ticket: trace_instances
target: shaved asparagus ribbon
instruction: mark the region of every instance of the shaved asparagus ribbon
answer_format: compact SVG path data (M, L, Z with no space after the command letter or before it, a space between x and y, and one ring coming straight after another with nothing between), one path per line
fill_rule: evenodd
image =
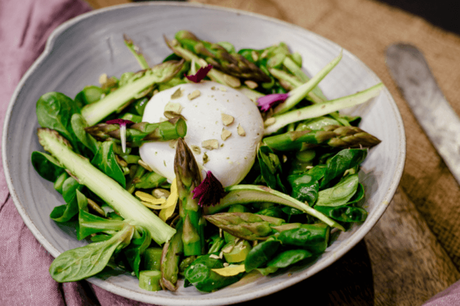
M384 83L379 83L371 87L358 93L332 100L307 106L302 108L290 111L286 113L269 118L265 122L265 127L264 134L267 135L271 134L277 131L281 128L291 123L326 115L337 111L364 103L378 95L384 87Z

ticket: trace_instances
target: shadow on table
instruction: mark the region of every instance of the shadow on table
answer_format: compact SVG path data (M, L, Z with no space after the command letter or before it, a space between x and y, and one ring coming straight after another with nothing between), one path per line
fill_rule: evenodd
M347 253L326 269L303 281L276 293L259 299L239 304L238 305L249 305L253 306L262 305L269 305L274 302L278 298L289 299L289 302L304 305L308 304L315 305L337 305L344 306L349 305L357 306L374 304L374 294L372 270L370 259L365 242L361 241Z
M435 0L437 1L429 0L376 0L379 2L385 3L398 8L415 15L420 16L432 24L445 30L458 34L460 34L460 20L458 17L458 9L454 9L455 4L457 4L457 1L447 0Z

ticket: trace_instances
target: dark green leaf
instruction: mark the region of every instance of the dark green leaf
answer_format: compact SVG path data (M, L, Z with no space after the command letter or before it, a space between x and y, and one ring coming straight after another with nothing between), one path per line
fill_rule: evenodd
M323 190L318 193L318 199L315 206L339 206L346 205L350 199L354 196L358 188L359 184L358 173L353 175L348 175L337 184L334 186Z
M357 203L363 199L365 195L365 193L364 186L360 183L358 183L358 187L356 192L347 204L348 205L352 204Z
M223 264L222 260L210 257L210 254L201 256L194 261L185 271L185 278L191 283L199 290L205 292L212 292L236 282L243 276L240 274L236 276L225 277L218 274L212 271L212 269L223 268Z
M267 240L258 244L254 247L250 251L247 256L244 263L246 272L249 272L256 268L259 268L271 259L278 249L280 242L276 240Z
M79 225L77 233L77 239L81 240L87 237L92 234L105 232L108 231L119 231L127 224L123 221L106 219L92 214L87 211L80 209L79 214Z
M34 168L38 173L42 177L49 181L55 182L61 174L65 172L65 169L61 167L59 163L55 158L48 154L36 151L34 151L31 156L31 161Z
M362 222L366 220L368 214L366 210L362 208L350 206L332 207L323 206L319 206L314 208L329 217L338 221L347 222Z
M92 85L88 86L85 86L83 90L79 92L75 98L75 101L79 101L77 102L82 105L81 107L87 104L90 104L99 101L101 98L105 93L105 92L102 88Z
M116 181L125 188L126 186L126 180L123 172L116 159L115 154L113 150L113 142L109 141L105 141L100 144L99 149L94 157L91 162L95 166L100 170Z
M298 249L296 250L288 250L281 253L276 256L276 257L269 261L267 265L270 267L283 268L287 267L307 258L312 256L312 254L307 251L303 249Z
M326 187L329 183L337 178L342 177L346 170L360 166L359 165L363 162L367 155L368 151L367 149L344 149L339 152L327 161L327 169L323 179L321 180L320 188Z
M79 209L77 195L76 191L80 190L84 187L78 183L73 177L70 177L65 180L62 188L62 192L64 199L66 203L65 205L58 206L54 208L50 214L50 218L57 222L61 223L70 221L74 216L78 214Z
M70 127L71 117L74 113L80 112L78 108L72 99L61 93L57 92L50 92L41 96L36 105L36 113L40 126L52 129L57 131L71 142L73 137Z
M319 187L319 181L313 176L306 173L297 174L289 175L287 179L290 184L292 189L291 196L296 199L302 202L306 202L310 205L313 205L316 201L318 197Z
M91 151L93 155L98 151L99 147L97 140L93 138L93 136L86 132L85 129L88 126L85 119L84 118L81 114L74 114L71 118L71 124L74 134L79 141L87 148Z
M62 194L63 185L65 181L69 176L66 171L65 173L65 171L55 180L54 185L55 190Z
M139 277L141 258L142 255L149 246L152 240L149 232L141 227L136 227L140 235L139 237L133 238L129 246L124 249L123 252L129 264L135 273L138 278Z
M282 172L282 168L281 163L278 156L274 153L272 149L267 146L261 146L258 151L257 155L259 163L260 169L261 174L268 187L285 192L286 190L284 185L281 179Z
M128 244L132 236L134 229L132 226L128 225L108 240L97 243L93 243L77 248L66 251L59 255L52 263L49 269L51 277L58 282L69 282L78 281L95 275L103 270L107 265L113 254L119 246L124 246Z
M325 251L328 245L329 236L330 232L330 227L325 224L321 223L322 224L303 224L299 226L301 227L281 231L277 238L284 245L289 245L294 246L301 247L313 253L321 253Z

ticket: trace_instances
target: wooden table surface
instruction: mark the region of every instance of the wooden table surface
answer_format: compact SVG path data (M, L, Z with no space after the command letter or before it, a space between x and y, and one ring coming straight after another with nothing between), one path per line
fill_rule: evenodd
M332 1L304 1L300 0L270 1L259 0L247 1L204 1L193 1L207 3L251 11L286 20L304 27L328 38L343 46L360 58L379 75L395 97L403 116L408 144L408 152L405 171L400 186L386 212L376 225L357 246L331 266L310 278L278 293L245 304L257 305L272 301L277 296L288 297L292 301L307 299L323 305L419 305L457 281L460 277L458 268L460 256L457 252L459 238L449 236L449 232L456 226L457 209L452 208L459 193L457 185L407 109L400 95L381 64L369 58L365 47L366 39L375 40L382 45L377 47L378 57L383 59L385 44L400 36L382 31L380 36L364 37L359 35L359 29L350 39L342 40L337 32L343 31L336 27L333 31L322 26L320 18L325 16L330 19L354 18L352 9L359 6L365 15L360 15L364 23L375 25L369 18L382 18L406 24L408 31L425 31L429 34L444 40L444 50L449 51L450 42L460 45L460 40L448 33L438 32L422 20L381 4L364 0L349 0L340 3ZM445 187L444 198L430 200L428 194L424 197L420 195L420 190L429 184L432 191L437 181ZM319 17L313 17L311 23L295 15L295 7L308 7L307 2L315 2L310 7L316 9ZM94 9L130 2L126 0L86 0ZM431 164L418 165L419 160L423 158L410 152L420 147L424 154L435 159ZM425 175L415 175L418 166L430 171ZM434 212L440 210L449 216L442 218ZM336 9L333 15L326 11L327 7ZM428 174L433 182L424 182ZM428 60L435 56L428 52ZM438 53L439 66L443 63ZM434 66L434 72L443 67ZM460 103L456 103L453 108L460 107ZM445 84L449 85L448 79L444 79Z

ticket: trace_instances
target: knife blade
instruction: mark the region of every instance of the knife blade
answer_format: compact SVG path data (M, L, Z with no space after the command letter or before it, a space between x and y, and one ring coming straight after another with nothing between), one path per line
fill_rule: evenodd
M460 185L460 119L445 97L438 85L426 61L424 56L414 45L399 43L388 47L386 51L386 63L393 78L422 128L457 181Z

